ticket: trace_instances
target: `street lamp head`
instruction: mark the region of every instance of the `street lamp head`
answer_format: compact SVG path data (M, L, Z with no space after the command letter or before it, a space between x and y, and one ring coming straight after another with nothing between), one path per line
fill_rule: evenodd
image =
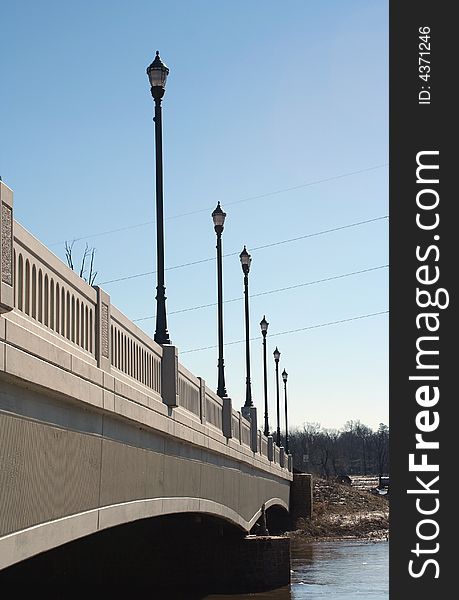
M285 369L284 369L282 373L282 378L285 384L286 383L287 383L288 374Z
M247 252L246 247L245 245L243 249L243 250L240 254L240 259L242 267L244 274L248 274L250 270L251 260L251 255Z
M159 55L159 51L156 51L156 56L153 62L149 66L146 71L150 82L152 95L154 99L161 99L164 94L167 77L169 73L169 69L162 61Z
M212 213L212 217L214 225L214 228L217 234L221 234L223 232L225 219L227 214L221 209L220 202L218 202L217 206Z
M265 315L260 323L261 331L264 337L266 336L268 329L269 324L266 320Z
M274 357L276 363L279 362L280 356L280 352L276 345L276 347L273 353Z

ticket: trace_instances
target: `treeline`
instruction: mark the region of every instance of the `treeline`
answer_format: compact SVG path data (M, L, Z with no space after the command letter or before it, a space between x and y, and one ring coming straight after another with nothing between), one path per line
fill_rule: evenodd
M341 430L328 429L322 428L318 423L306 423L302 429L296 429L289 432L289 451L293 457L293 467L299 471L308 472L327 478L342 475L389 475L389 427L381 422L376 432L359 421L348 421Z

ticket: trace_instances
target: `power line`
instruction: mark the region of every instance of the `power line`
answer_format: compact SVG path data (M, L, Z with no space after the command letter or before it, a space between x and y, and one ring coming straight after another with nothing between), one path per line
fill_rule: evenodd
M389 215L384 215L378 217L329 229L300 236L251 248L251 252L271 247L293 242L334 232L375 222L382 220L387 219ZM156 270L140 273L122 277L98 283L98 285L105 285L128 280L153 274L157 272ZM212 261L214 261L215 257L208 258L181 264L170 267L166 267L165 270L173 270ZM227 257L238 255L239 251L225 254L222 256Z
M265 197L299 189L335 180L355 175L374 170L388 166L388 163L382 164L355 171L342 174L318 180L312 181L307 183L278 190L230 202L226 202L224 206L240 203L251 200L264 198Z
M389 313L389 310L372 313L335 321L318 324L281 332L270 334L269 338L289 334L330 326L377 316ZM211 349L219 347L215 345L188 350L182 351L179 353L182 354L196 352ZM238 340L225 343L224 346L237 344L245 342L245 338L244 340ZM250 342L261 339L261 335L256 337L250 338Z
M334 228L301 236L267 244L260 246L252 248L251 251L262 249L305 239L322 235L366 224L389 218L387 214L379 217L374 218ZM237 252L232 254L238 254Z
M351 272L303 283L301 283L277 289L260 292L254 294L250 294L250 298L258 297L271 294L317 284L327 282L374 271L389 267L389 264L379 266ZM205 304L173 311L169 311L169 315L177 314L202 309L217 306L216 302ZM135 319L133 319L133 322L138 322L155 318L157 315L153 315ZM233 299L224 300L224 304L243 300L243 297L231 298Z
M228 202L225 202L225 206L237 204L270 196L311 186L375 170L388 166L388 162L378 165L317 180L298 185L277 190ZM153 224L157 221L155 220L149 220L140 223L86 235L71 239L75 242L91 238L107 235L113 233L117 233ZM169 220L206 212L211 211L214 207L207 207L193 211L165 217L165 220ZM68 240L54 242L47 245L51 247L63 244Z

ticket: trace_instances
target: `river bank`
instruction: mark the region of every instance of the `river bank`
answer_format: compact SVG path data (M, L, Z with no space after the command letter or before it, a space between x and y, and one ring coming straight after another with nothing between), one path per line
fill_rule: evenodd
M314 477L313 482L313 513L311 519L298 518L295 529L288 534L292 538L304 538L311 541L352 540L362 540L377 541L389 539L389 501L388 496L376 496L368 491Z

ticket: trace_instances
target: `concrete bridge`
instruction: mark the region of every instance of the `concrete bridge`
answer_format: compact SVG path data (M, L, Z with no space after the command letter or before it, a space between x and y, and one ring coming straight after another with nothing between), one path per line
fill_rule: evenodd
M222 399L207 387L204 380L180 365L177 347L158 345L110 303L110 296L102 289L88 285L13 219L13 193L0 181L0 534L0 570L72 542L123 525L173 515L204 517L249 533L264 509L288 511L292 477L291 459L257 428L256 409L252 409L250 421L245 419L228 398Z

